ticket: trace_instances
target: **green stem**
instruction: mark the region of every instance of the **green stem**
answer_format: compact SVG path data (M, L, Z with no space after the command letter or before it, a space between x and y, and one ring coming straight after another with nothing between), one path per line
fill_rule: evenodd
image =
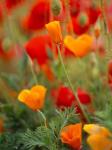
M42 117L44 121L45 126L47 129L47 124L45 114L44 116L43 112L38 109L37 111Z
M103 28L104 34L108 35L107 34L109 33L108 28L106 16L105 11L105 4L104 0L100 0L100 6L102 10L103 24Z
M47 132L48 127L47 126L47 121L45 116L41 110L40 112L39 108L37 111L42 117L44 121L44 124ZM48 132L46 133L49 140L50 142L50 134ZM52 145L49 145L49 149L51 149Z
M29 62L29 64L33 78L36 84L38 84L38 81L36 75L32 66L32 63L30 57L27 55Z
M82 104L81 104L79 99L77 95L74 90L74 88L69 78L69 76L64 64L62 56L60 50L59 45L57 45L59 57L60 61L64 71L66 77L68 81L69 85L70 86L72 91L73 91L74 95L79 106L86 120L89 122L89 120L88 116L83 107Z
M112 54L111 47L111 35L108 28L108 25L106 17L105 6L108 7L105 5L109 5L107 4L108 2L104 0L100 0L100 4L99 4L102 10L102 14L103 20L102 18L103 22L102 20L103 24L103 29L102 29L104 36L103 34L104 38L106 47L105 45L106 49L107 54L106 57L107 60L111 59L111 52Z

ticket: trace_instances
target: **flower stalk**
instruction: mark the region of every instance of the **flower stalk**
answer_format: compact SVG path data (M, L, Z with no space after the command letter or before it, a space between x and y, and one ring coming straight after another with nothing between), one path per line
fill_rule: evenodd
M43 119L45 127L47 128L47 123L46 118L42 111L41 112L38 108L37 111L41 116Z
M60 50L59 45L57 45L59 57L62 67L64 71L66 77L68 81L70 87L73 92L75 97L76 97L76 100L85 118L87 122L91 122L90 121L87 114L84 109L83 105L81 104L79 99L78 96L74 90L74 88L69 78L69 76L64 64L62 56Z

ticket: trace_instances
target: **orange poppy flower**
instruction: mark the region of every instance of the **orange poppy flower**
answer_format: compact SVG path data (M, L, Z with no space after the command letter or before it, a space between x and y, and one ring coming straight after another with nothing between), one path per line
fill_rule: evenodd
M90 35L86 34L84 34L80 36L76 39L75 39L71 36L67 35L64 40L64 44L66 48L67 48L72 52L73 52L76 57L82 57L88 54L90 51L92 45L93 39Z
M62 41L62 36L61 29L59 21L55 21L51 22L45 25L45 26L49 33L51 37L55 43L61 43Z
M30 108L34 110L41 109L43 107L44 103L45 96L46 92L46 88L44 86L40 85L35 85L37 86L33 86L30 90L26 89L22 90L19 95L18 97L19 101L20 101L25 104Z
M62 143L64 143L69 145L73 148L77 150L79 150L81 146L82 135L81 131L82 133L81 129L82 131L82 124L80 123L76 123L78 124L74 124L66 126L62 129L61 134L60 133Z
M87 137L87 142L91 148L93 150L112 150L112 134L107 128L94 124L88 124L84 126L84 130L88 133L90 134L88 138Z

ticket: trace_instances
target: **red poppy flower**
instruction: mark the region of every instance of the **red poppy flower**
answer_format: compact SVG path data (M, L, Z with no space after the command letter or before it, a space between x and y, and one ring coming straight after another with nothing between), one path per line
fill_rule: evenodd
M82 104L89 104L91 102L91 98L89 93L83 89L79 88L78 87L77 94L78 92L78 96Z
M23 28L29 31L41 30L42 29L45 27L45 24L49 23L50 17L50 0L36 0L36 3L35 4L31 6L31 9L28 15L26 16L25 17L22 23ZM60 21L64 20L65 16L65 9L63 4L62 7L60 14L57 16L52 16L54 20L62 20Z
M112 88L112 60L110 60L108 64L108 82L111 88Z
M58 51L53 50L52 45L52 41L49 35L42 35L35 37L29 40L25 45L25 47L26 51L33 61L34 59L37 60L38 64L42 66L43 65L45 66L46 63L47 65L50 59L50 57L49 57L47 49L51 48L50 49L52 54L56 56L58 55ZM69 50L65 49L64 56L70 56L73 54L69 52Z
M20 4L25 0L5 0L6 6L8 9L11 9L19 4Z
M47 48L51 47L51 40L49 36L47 35L43 35L33 38L26 43L25 48L28 54L32 59L36 59L39 65L42 65L47 63L49 59L47 52Z
M88 30L90 26L89 22L88 18L89 19L86 13L81 13L76 17L72 17L72 23L74 32L79 35L84 33L88 31L86 30Z
M70 6L70 10L71 16L74 16L75 17L79 14L80 10L80 1L78 0L70 0L69 2Z
M75 33L79 35L84 33L87 32L91 25L95 23L100 15L101 13L101 12L100 8L95 5L93 5L91 0L87 0L86 2L82 0L70 0L70 11L72 19L73 29Z
M70 107L73 103L75 101L75 97L73 93L68 87L62 86L58 89L58 93L56 101L56 105L59 107Z
M87 11L87 13L89 18L89 22L90 24L94 24L97 20L98 18L101 14L101 9L99 7L95 6L91 6Z
M26 43L25 47L26 51L31 58L32 60L36 60L40 66L41 71L42 70L49 81L53 81L55 78L55 76L51 67L50 66L50 57L48 53L48 50L46 50L50 48L50 50L52 49L51 46L51 39L49 35L42 35L34 38L33 38Z
M77 107L77 108L78 113L80 109L79 108L75 97L71 89L65 86L60 86L59 88L52 91L52 93L51 93L55 100L56 105L59 107L68 107L72 106L73 102ZM91 98L88 92L80 88L78 88L77 93L81 103L85 105L89 104L91 102Z
M49 21L49 13L50 15L49 11L50 13L49 4L49 0L37 0L35 4L32 6L30 11L28 15L28 17L27 15L23 21L23 27L28 30L32 31L41 29L46 26L44 25L47 24Z
M87 1L81 0L69 0L70 8L70 13L72 17L77 17L78 16L80 12L85 11L91 6L92 0L85 0Z

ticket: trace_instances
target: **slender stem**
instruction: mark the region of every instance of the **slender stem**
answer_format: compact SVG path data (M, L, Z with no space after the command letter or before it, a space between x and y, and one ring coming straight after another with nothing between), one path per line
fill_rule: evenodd
M107 34L109 33L107 21L105 11L105 4L106 6L105 0L100 0L100 6L102 10L103 22L103 26L104 30L103 28L104 34L108 35Z
M47 132L48 127L47 126L47 121L45 116L41 110L40 112L39 108L37 111L42 117L44 121L44 124L46 129L46 133L49 140L50 142L50 136L49 132ZM52 146L49 146L49 148L50 150Z
M74 90L74 88L69 78L69 76L64 64L62 56L60 50L59 45L57 45L59 57L60 61L64 71L66 77L68 81L69 85L70 86L72 91L73 91L74 95L79 106L86 120L89 122L89 120L88 116L83 107L82 104L81 104L79 99L77 95Z
M109 31L107 20L106 18L107 18L105 10L105 7L108 7L105 5L108 5L106 0L100 0L100 6L102 10L102 14L103 20L102 18L103 22L103 31L105 39L104 38L105 42L107 52L106 50L107 53L106 58L108 61L108 57L111 53L111 35ZM109 60L111 57L110 55L110 57Z
M43 112L38 109L37 111L42 117L44 121L45 126L47 129L47 124L45 114L44 116Z
M33 78L36 84L38 84L38 81L36 75L32 66L32 63L30 57L27 55L29 62L29 64Z

